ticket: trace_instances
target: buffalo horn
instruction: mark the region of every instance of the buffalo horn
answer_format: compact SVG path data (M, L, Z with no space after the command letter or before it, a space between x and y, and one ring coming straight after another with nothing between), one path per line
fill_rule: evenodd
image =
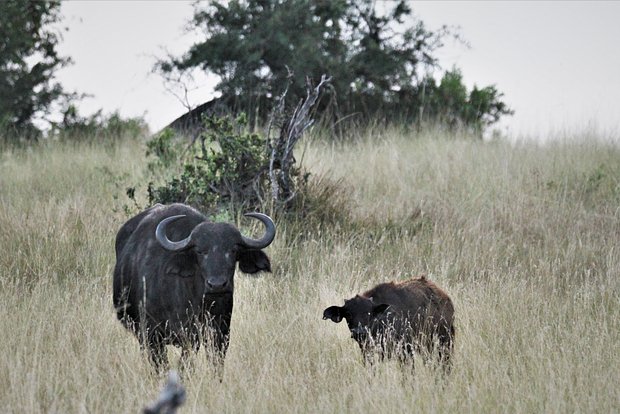
M160 245L167 250L174 251L182 250L188 246L191 240L191 235L184 239L176 242L170 241L167 237L166 232L166 228L169 223L175 221L180 218L185 217L185 215L175 215L164 219L159 223L156 229L156 238Z
M259 220L264 224L265 228L265 234L259 239L253 239L246 237L242 235L242 240L246 247L254 249L262 249L268 246L272 242L275 237L276 230L275 225L270 217L264 214L260 213L248 213L244 216L255 218Z

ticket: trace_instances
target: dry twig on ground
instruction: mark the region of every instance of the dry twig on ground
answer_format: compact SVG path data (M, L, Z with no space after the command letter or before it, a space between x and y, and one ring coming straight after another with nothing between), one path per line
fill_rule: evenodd
M185 389L181 383L177 372L173 370L169 372L167 381L159 395L157 400L145 407L143 413L146 414L174 414L177 410L185 401L186 397L186 393Z

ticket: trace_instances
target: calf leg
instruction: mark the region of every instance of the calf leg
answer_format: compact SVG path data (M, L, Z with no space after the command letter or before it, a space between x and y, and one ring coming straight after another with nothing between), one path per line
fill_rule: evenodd
M398 351L398 360L401 365L410 365L413 370L414 366L414 345L409 342L404 341L399 344Z
M451 361L451 356L453 348L453 343L455 332L454 327L452 326L448 328L443 329L439 332L438 339L438 356L440 361L443 365L444 370L448 373L450 372L452 364Z

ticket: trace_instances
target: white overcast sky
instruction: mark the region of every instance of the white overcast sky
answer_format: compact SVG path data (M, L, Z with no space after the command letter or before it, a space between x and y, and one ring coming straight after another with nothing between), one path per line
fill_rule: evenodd
M516 112L498 126L513 135L525 135L536 138L554 131L574 131L594 127L604 131L619 131L620 117L617 101L620 97L620 2L568 1L428 1L412 3L415 15L423 20L431 30L443 25L460 26L462 36L472 45L469 49L449 41L438 54L443 68L456 66L462 69L465 81L470 86L495 84L505 95L504 99ZM75 63L59 72L58 78L67 89L94 95L80 103L81 112L88 114L100 108L107 112L118 110L124 116L144 116L152 130L158 130L184 112L184 106L164 88L160 76L149 73L156 57L161 57L168 51L176 55L183 53L199 38L197 34L187 34L183 28L192 15L192 1L126 1L65 1L62 6L63 22L68 28L60 48L62 54L72 57ZM199 77L190 97L191 104L197 105L213 97L213 79Z

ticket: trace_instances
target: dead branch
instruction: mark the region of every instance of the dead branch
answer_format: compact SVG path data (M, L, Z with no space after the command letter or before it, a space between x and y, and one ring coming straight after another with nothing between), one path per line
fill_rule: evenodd
M269 179L271 183L272 195L272 200L277 200L279 193L279 186L277 180L275 169L277 150L275 145L279 142L274 142L270 139L272 128L274 124L280 122L279 118L283 116L285 109L285 98L287 94L293 74L287 65L286 67L288 72L286 88L283 92L277 99L269 119L266 135L268 148L270 154L269 163Z
M322 88L332 80L323 74L317 87L313 87L310 79L306 78L306 86L307 94L306 98L300 101L288 121L284 122L278 136L273 139L270 145L271 152L270 156L269 173L272 191L273 202L285 204L296 195L291 182L291 174L294 161L293 150L296 144L301 138L306 130L315 122L311 117L311 112L319 97ZM272 115L269 126L270 129L272 122L277 113L281 114L283 110L283 101L286 94L288 87L278 102L278 109Z

